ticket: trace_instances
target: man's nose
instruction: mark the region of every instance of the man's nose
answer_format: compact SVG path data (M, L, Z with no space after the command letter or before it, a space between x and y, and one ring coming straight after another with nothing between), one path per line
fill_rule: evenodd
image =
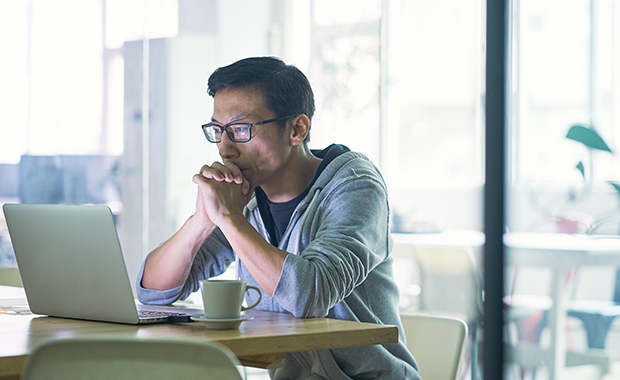
M236 143L232 141L226 132L222 134L221 140L218 144L219 155L223 159L227 159L234 158L238 153L238 151Z

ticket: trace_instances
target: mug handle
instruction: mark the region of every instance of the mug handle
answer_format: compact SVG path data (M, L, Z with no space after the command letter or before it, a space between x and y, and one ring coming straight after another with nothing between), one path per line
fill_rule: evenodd
M250 289L251 289L255 290L258 294L258 300L253 304L247 307L242 306L241 311L244 311L249 310L257 306L260 302L262 298L262 296L261 292L259 288L251 285L247 285L245 290L246 292Z

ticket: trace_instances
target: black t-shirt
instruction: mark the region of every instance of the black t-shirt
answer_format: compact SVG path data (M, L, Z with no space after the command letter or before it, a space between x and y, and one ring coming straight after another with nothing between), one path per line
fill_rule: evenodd
M269 234L271 244L277 247L285 230L296 207L308 194L310 189L327 165L335 158L341 154L351 150L345 146L338 144L332 144L322 151L314 150L312 152L315 156L323 159L310 185L297 197L287 202L281 203L274 203L270 202L263 190L259 186L255 190L256 196L259 209L261 216Z

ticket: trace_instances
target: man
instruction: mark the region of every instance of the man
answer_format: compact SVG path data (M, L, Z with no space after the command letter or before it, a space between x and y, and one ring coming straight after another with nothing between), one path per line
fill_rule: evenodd
M326 317L401 326L398 314L398 291L392 276L387 191L384 181L375 166L364 156L341 145L333 145L322 151L311 151L307 144L314 108L314 97L308 80L298 69L272 57L247 58L216 70L208 80L208 92L214 99L214 110L211 122L202 126L207 139L217 145L222 161L204 166L193 179L198 187L196 211L172 237L148 255L138 277L138 296L146 304L168 304L199 290L199 281L222 273L236 260L239 277L262 289L264 297L256 309L291 313L297 317ZM283 367L269 371L272 379L419 379L416 363L404 344L394 344L294 353L287 356Z

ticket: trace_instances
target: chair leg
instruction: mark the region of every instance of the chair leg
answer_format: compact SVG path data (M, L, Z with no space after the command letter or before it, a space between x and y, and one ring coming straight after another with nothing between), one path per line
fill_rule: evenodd
M470 356L471 368L470 366L471 372L471 380L478 380L479 378L478 372L479 368L478 363L478 328L477 323L471 323L471 345Z
M606 338L613 322L618 316L606 316L599 314L583 313L576 311L570 311L569 314L571 317L575 317L579 319L583 322L587 337L588 345L589 348L605 349Z

